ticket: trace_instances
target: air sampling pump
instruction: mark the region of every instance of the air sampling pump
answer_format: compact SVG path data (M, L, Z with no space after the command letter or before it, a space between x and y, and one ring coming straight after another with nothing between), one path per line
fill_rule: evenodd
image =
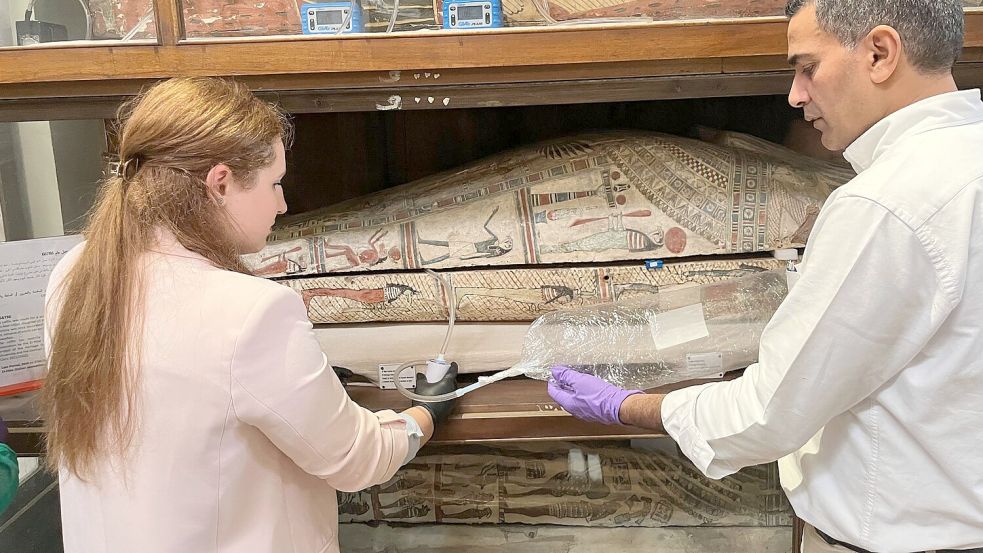
M524 375L525 369L514 368L503 370L488 376L479 377L477 382L448 393L433 396L417 394L403 386L400 377L403 371L421 365L426 365L425 376L428 383L435 383L442 379L450 369L451 363L445 359L446 351L451 338L456 319L456 297L454 293L453 286L446 281L443 276L431 270L427 270L428 274L437 280L443 293L448 300L448 329L443 343L438 354L432 359L425 361L420 360L406 362L397 368L394 375L395 385L398 391L407 398L424 403L437 403L459 398L481 387L506 378Z
M398 367L395 372L394 379L396 388L406 397L420 402L433 403L448 400L458 396L453 393L436 396L429 396L417 394L404 387L400 379L403 370L426 364L425 377L427 382L432 384L441 380L450 371L451 363L445 359L446 351L452 335L456 319L456 303L454 299L453 289L443 276L431 270L425 271L439 283L442 292L448 300L448 325L444 340L440 349L435 357L426 361L419 360L406 362Z

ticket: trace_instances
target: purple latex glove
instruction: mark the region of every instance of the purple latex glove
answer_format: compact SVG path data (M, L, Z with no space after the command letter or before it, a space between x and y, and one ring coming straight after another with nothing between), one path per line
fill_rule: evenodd
M619 414L622 403L628 396L644 392L637 390L624 390L592 375L582 373L565 366L554 366L551 370L553 378L548 384L549 395L563 408L576 417L584 420L606 424L622 424Z

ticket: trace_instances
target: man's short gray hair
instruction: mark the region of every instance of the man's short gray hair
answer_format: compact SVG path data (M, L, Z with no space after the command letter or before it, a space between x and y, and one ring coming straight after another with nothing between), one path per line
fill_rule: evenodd
M938 73L950 70L961 52L964 32L964 16L962 2L958 0L788 0L785 11L788 17L792 17L804 6L814 3L818 23L821 29L835 36L846 48L853 48L877 25L887 25L898 31L906 54L913 66L923 73Z

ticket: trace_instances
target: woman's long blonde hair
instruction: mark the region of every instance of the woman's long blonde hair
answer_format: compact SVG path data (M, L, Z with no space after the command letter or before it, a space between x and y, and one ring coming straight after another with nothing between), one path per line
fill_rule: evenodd
M216 78L186 78L159 82L120 109L119 150L120 172L102 182L86 226L84 249L53 299L60 307L52 332L49 368L42 393L42 414L47 424L47 465L53 469L64 468L83 479L108 454L123 454L131 444L135 423L136 378L139 367L133 366L139 352L142 329L143 284L138 266L142 253L154 246L159 228L171 232L183 246L204 256L219 267L248 274L249 269L241 262L225 212L211 197L203 179L216 164L227 164L238 182L250 187L256 171L274 161L276 140L291 141L292 127L282 111L256 98L243 84Z

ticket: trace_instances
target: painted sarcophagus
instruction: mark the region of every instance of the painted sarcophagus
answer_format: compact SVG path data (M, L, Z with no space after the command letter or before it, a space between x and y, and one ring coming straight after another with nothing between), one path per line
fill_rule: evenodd
M699 140L648 132L609 132L585 134L523 147L468 164L464 167L286 220L275 229L267 249L246 259L260 275L276 278L300 294L331 362L374 377L379 365L433 356L443 337L443 324L452 305L460 322L447 352L467 372L498 370L519 361L527 323L550 311L652 294L676 287L712 283L784 266L769 251L803 246L828 192L853 177L850 169L799 155L780 146L747 135L699 129ZM438 270L450 286L446 290L424 270Z
M761 252L803 246L819 208L830 191L850 178L849 170L829 164L821 170L786 160L777 145L772 153L654 133L622 132L578 136L506 152L449 172L287 220L270 236L274 244L247 259L259 274L272 277L358 272L606 262Z

